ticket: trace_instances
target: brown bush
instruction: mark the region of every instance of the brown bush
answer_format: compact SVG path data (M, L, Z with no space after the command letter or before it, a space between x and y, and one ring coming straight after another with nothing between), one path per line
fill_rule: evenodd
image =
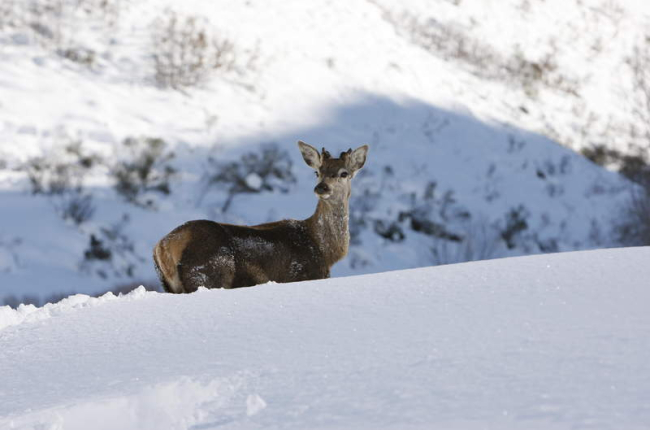
M176 89L196 85L207 79L213 71L222 70L227 71L233 68L235 61L235 50L234 45L229 39L218 36L203 20L195 16L185 16L169 11L154 23L153 44L153 57L155 65L155 80L161 87L170 87Z

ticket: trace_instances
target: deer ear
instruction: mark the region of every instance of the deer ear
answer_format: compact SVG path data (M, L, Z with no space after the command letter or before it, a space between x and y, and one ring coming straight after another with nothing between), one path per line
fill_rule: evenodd
M348 168L353 172L355 172L363 167L365 163L367 154L369 148L368 145L364 145L354 150L347 158L348 162Z
M319 169L322 163L321 156L318 151L318 150L311 146L312 145L307 144L302 141L298 141L298 145L304 160L306 163L308 165L314 169Z

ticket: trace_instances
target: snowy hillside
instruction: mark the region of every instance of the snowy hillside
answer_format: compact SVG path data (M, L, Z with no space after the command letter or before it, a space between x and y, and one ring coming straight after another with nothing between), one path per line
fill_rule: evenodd
M599 144L633 153L644 141L643 79L630 64L631 56L642 61L648 9L645 1L468 1L346 2L171 0L4 0L0 13L0 303L52 300L73 292L95 293L142 284L156 286L150 255L155 242L177 225L191 219L208 218L228 222L254 224L282 218L307 218L315 208L313 173L301 161L295 142L299 139L334 152L369 143L368 164L353 183L350 256L333 268L335 277L488 258L620 246L616 228L623 223L632 185L628 180L593 163L572 150Z
M648 288L650 247L531 256L290 284L270 284L239 290L206 290L182 296L136 291L119 299L109 296L97 299L76 296L43 308L0 309L0 395L0 428L5 429L255 429L431 429L647 429L650 422L650 292Z

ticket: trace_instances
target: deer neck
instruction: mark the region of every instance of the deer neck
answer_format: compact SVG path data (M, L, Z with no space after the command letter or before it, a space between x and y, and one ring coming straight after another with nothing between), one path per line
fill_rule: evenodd
M348 253L349 237L349 229L348 225L349 213L349 202L347 198L341 201L332 201L319 199L315 213L309 218L306 221L312 237L317 244L323 255L329 268Z

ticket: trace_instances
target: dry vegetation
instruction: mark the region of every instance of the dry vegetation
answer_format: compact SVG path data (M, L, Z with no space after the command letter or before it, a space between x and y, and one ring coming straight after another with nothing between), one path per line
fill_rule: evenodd
M111 173L115 181L115 190L128 202L146 208L156 208L152 193L167 195L171 193L170 183L176 174L176 169L170 164L176 155L167 149L167 143L159 138L143 137L137 138L129 137L124 140L119 151L121 155L117 157L117 161L111 169Z
M550 39L547 43L547 52L539 59L530 59L519 49L515 49L510 55L506 56L498 52L490 45L469 35L467 31L457 24L438 21L433 18L424 19L405 11L399 14L381 7L385 19L395 27L398 33L403 35L419 46L431 53L446 60L458 63L471 73L483 79L498 81L508 84L516 84L530 96L535 97L541 87L576 95L579 89L579 80L560 70L555 60L557 51L556 40Z
M206 193L215 188L227 190L227 196L221 208L221 212L227 212L235 196L243 194L277 191L284 193L288 192L290 187L297 181L292 171L292 162L288 153L284 150L279 149L276 144L266 144L261 147L259 151L253 151L245 153L236 161L223 162L213 158L209 158L209 169L204 176L204 189L201 200Z
M154 22L153 41L152 47L155 67L155 79L159 86L177 89L196 85L202 83L215 71L227 72L234 68L237 54L234 43L228 39L218 35L214 29L210 27L206 21L196 16L184 16L172 11L168 11Z

